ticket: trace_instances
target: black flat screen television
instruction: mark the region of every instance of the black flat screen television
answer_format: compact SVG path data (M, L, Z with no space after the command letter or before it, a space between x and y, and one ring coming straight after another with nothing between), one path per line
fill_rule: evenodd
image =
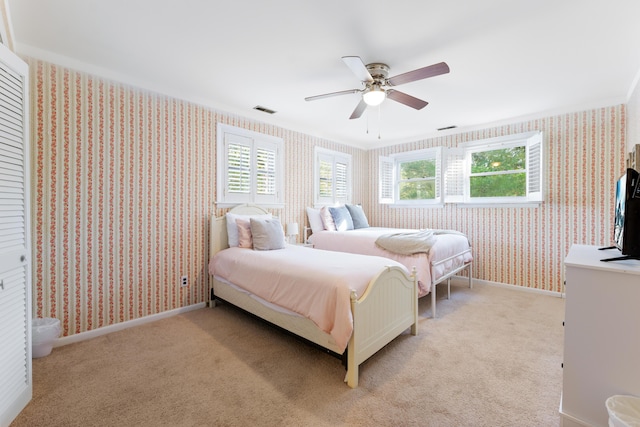
M617 248L624 256L604 259L601 261L614 261L626 259L640 259L640 189L639 178L640 174L634 169L628 168L625 173L616 182L615 196L614 241L615 246L609 248L612 249Z

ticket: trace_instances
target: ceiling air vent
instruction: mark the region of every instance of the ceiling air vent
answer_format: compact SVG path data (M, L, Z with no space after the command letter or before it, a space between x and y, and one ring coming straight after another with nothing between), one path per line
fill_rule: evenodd
M259 105L256 106L252 108L255 110L256 110L270 114L272 114L276 113L276 111Z

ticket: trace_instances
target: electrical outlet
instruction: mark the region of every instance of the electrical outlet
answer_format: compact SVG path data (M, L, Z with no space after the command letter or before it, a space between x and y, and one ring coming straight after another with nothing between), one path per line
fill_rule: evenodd
M183 276L181 277L181 281L180 283L181 287L185 287L188 286L188 278L187 276Z

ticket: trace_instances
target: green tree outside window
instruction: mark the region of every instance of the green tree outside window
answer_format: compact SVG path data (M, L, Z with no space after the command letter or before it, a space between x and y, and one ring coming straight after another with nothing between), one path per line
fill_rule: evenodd
M436 170L436 162L433 158L428 160L420 160L400 163L399 196L400 200L415 200L434 199L436 196L436 184L435 180Z
M526 196L526 148L522 146L473 153L471 157L470 197L519 197Z

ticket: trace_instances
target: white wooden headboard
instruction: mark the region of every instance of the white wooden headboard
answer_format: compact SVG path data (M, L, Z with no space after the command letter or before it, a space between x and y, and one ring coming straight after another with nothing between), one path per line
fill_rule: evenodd
M211 257L221 250L228 248L228 238L225 215L218 217L212 214L210 221L210 257ZM257 215L268 214L269 212L260 206L252 204L243 204L234 207L228 212L243 215Z

